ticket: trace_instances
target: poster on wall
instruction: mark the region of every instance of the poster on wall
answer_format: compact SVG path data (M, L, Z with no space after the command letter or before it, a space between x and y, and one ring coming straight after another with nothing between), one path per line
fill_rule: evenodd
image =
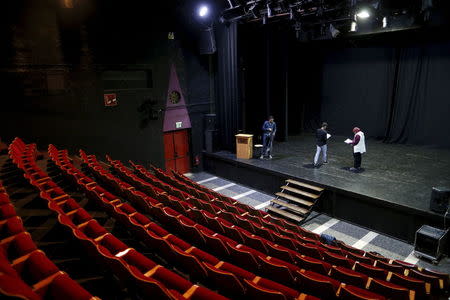
M104 94L104 105L107 107L116 106L118 105L117 98L116 94L114 93L110 93L112 94Z

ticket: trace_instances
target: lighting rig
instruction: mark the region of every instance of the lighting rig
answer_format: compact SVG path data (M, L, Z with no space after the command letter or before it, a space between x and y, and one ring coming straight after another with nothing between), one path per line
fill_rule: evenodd
M250 1L242 0L227 0L229 7L223 11L220 18L220 22L237 22L248 23L259 22L263 24L284 20L290 21L297 33L297 37L301 40L328 39L343 36L410 29L422 26L428 22L435 6L445 0L254 0Z

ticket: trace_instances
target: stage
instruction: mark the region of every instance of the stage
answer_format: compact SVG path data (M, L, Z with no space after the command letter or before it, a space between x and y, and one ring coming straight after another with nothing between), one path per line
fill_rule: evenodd
M204 153L204 166L206 171L272 194L276 192L286 178L294 178L319 185L326 188L326 192L317 209L337 217L398 238L410 242L414 242L414 233L421 225L426 224L443 227L443 216L429 210L431 187L450 187L450 150L430 147L393 144L387 144L371 139L367 139L367 153L363 155L362 165L363 171L357 174L347 170L353 164L352 147L342 142L348 137L334 136L328 142L328 163L316 168L311 167L315 149L315 139L313 135L289 137L289 142L274 143L273 160L252 159L248 160L236 159L235 154L227 151L221 151L214 153Z

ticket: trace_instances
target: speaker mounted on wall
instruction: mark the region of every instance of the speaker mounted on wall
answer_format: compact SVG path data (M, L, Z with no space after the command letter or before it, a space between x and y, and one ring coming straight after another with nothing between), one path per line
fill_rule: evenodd
M204 28L200 31L199 44L199 48L200 54L214 54L216 51L216 44L214 32L212 25L211 27Z

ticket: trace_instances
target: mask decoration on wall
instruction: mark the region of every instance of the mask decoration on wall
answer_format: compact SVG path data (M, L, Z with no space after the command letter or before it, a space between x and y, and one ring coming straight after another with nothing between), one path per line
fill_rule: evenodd
M158 119L158 115L161 110L159 110L155 107L157 103L157 101L153 100L149 99L147 99L139 106L137 110L140 114L140 120L141 118L140 124L140 128L145 128L151 120L156 120Z

